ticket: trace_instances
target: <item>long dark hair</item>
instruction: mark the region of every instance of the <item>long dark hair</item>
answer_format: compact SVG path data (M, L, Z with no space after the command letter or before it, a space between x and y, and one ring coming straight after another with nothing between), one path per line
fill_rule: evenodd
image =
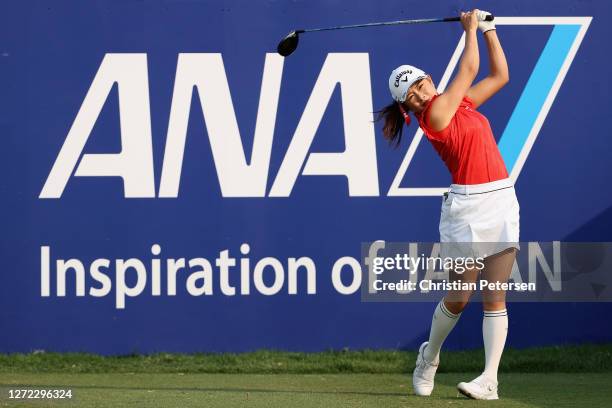
M388 140L390 144L394 144L395 147L399 146L402 136L405 119L398 102L394 101L377 112L377 116L375 121L379 121L384 118L384 124L382 129L384 137Z

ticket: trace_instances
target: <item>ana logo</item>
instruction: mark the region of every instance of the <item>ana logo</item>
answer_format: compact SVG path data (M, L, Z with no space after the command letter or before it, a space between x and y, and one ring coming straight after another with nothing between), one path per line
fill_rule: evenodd
M222 197L289 197L299 175L346 176L349 196L380 196L379 190L369 59L368 53L331 53L327 56L272 185L267 192L270 160L284 61L278 54L266 54L251 157L247 160L239 130L221 54L213 53L179 54L159 186L156 194L153 162L147 62L147 54L106 54L77 114L38 198L61 198L70 177L122 177L125 198L178 197L179 188L193 89L197 87L221 191ZM553 25L553 30L499 141L499 147L512 179L516 180L589 26L592 17L496 17L496 25ZM115 82L118 86L121 152L110 154L84 154L83 149ZM311 152L312 142L337 84L341 93L344 130L344 151L333 153ZM409 188L399 186L424 135L418 129L388 191L387 196L440 196L448 187ZM459 59L465 43L462 36L438 86L439 93L444 90ZM409 70L398 74L395 85L407 74Z

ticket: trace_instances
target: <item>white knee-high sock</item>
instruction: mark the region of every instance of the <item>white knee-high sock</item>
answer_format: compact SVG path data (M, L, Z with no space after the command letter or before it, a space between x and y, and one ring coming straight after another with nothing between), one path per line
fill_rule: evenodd
M507 309L496 311L485 311L483 319L483 335L485 354L485 367L483 375L497 383L497 374L499 365L504 348L508 329L508 320Z
M438 358L439 353L443 343L446 338L455 325L461 314L453 314L444 306L444 300L441 300L438 304L434 312L430 331L429 342L424 351L424 358L430 362L435 362Z

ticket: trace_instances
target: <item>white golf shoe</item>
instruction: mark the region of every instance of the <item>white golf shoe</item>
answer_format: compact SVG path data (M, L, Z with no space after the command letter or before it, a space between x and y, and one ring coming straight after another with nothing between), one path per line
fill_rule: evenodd
M470 398L480 400L498 400L498 384L495 382L482 375L469 382L462 382L457 385L458 391L462 394Z
M430 396L433 390L435 374L439 363L439 357L433 362L426 361L423 355L424 351L429 342L425 342L420 346L415 369L413 373L413 386L415 394L419 396Z

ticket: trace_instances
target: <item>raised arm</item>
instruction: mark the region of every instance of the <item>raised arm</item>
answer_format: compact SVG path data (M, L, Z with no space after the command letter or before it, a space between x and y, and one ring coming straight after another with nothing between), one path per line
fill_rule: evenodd
M461 22L465 31L465 45L457 74L444 93L440 95L432 105L429 117L431 127L437 132L447 127L476 76L479 68L479 54L476 33L478 25L477 15L478 9L471 12L465 13L461 13Z
M477 83L468 90L467 95L474 103L475 107L480 106L509 82L509 72L507 62L501 44L499 40L493 23L491 21L488 26L481 23L480 27L483 32L487 46L489 58L490 71L489 75Z

